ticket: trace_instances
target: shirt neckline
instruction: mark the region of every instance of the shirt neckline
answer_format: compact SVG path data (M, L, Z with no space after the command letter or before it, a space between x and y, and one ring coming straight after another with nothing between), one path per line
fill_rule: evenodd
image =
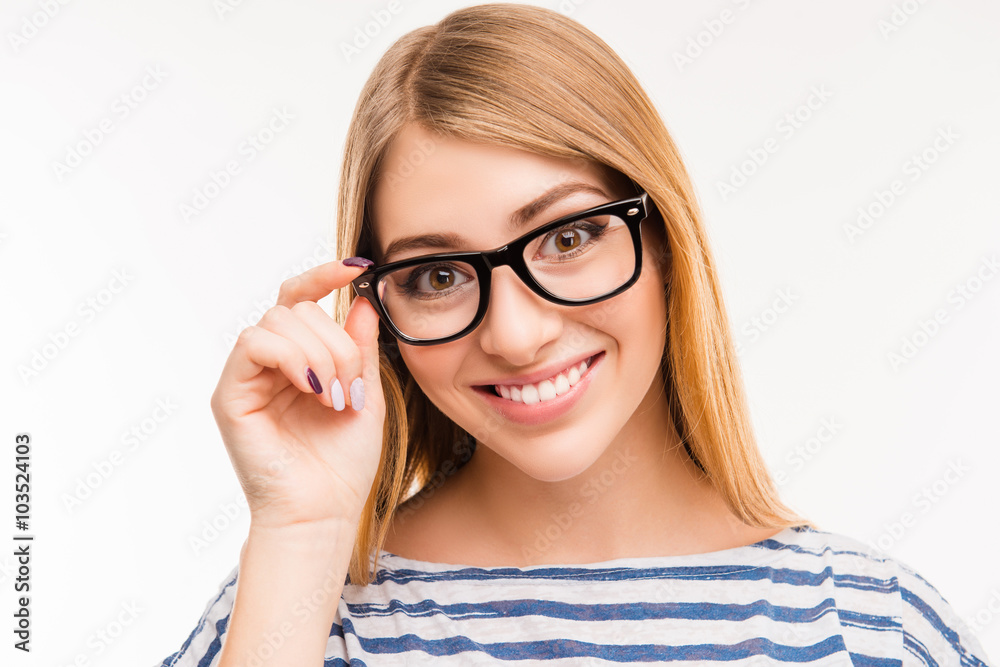
M549 563L525 566L484 566L459 563L445 563L420 560L404 557L381 549L379 560L393 569L403 568L437 572L458 569L472 569L484 572L528 572L555 569L586 570L615 568L624 569L659 567L673 567L691 565L760 565L779 556L788 548L796 549L801 540L800 534L813 530L807 526L790 526L767 538L753 543L715 551L691 554L621 558L587 563Z

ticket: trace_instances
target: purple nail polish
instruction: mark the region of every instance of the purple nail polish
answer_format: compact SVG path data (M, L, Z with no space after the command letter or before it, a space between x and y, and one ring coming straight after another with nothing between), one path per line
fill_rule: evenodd
M306 372L306 376L309 383L311 387L316 394L320 394L323 390L318 378L314 372L311 368L307 367Z
M362 267L366 268L374 265L374 262L368 259L361 257L351 257L343 260L342 259L342 263L347 266L358 267Z

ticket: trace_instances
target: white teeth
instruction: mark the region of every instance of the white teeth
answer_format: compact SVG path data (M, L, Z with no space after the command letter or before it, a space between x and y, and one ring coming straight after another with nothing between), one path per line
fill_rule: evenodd
M536 384L526 384L521 386L513 385L494 385L495 390L504 398L516 402L520 402L528 405L551 400L566 393L580 381L581 377L589 366L586 360L570 368L567 372L558 374L555 378L544 380Z
M551 380L545 380L538 384L538 392L540 401L547 401L555 398L557 394L555 386Z

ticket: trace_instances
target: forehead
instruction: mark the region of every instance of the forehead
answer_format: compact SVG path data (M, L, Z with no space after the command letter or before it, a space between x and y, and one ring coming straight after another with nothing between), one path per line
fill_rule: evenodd
M385 155L371 201L370 218L373 224L374 250L380 255L394 238L434 232L448 232L475 237L477 247L495 247L509 240L508 215L558 185L572 181L591 183L611 194L623 185L612 170L592 161L552 157L494 144L477 143L431 133L418 125L408 124L398 134ZM599 196L580 193L568 196L561 205L560 214L599 202Z

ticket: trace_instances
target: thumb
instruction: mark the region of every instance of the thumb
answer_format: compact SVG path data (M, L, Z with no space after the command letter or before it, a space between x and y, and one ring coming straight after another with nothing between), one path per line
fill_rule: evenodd
M365 384L369 384L369 380L379 380L379 350L378 346L379 324L379 315L365 297L357 296L351 304L347 313L344 324L344 330L356 343L361 354Z

